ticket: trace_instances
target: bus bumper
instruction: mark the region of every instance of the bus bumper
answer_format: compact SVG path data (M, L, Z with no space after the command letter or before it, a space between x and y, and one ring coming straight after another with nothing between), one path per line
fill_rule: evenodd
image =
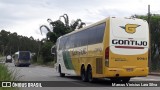
M31 64L29 63L19 63L19 65L25 66L26 65L27 66Z
M148 71L149 71L148 67L146 68L107 68L104 73L105 75L105 77L134 77L147 76L148 75Z

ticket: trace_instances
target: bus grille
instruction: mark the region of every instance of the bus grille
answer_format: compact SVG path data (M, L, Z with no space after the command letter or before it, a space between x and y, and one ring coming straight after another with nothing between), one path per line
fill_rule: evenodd
M103 70L102 63L102 58L96 58L96 73L98 74L102 74L103 72L103 71L102 68Z

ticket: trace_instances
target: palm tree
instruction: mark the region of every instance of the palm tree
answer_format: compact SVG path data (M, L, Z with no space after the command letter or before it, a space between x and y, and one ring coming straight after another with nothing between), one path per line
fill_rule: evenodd
M79 29L83 27L85 24L85 23L80 20L82 19L77 19L74 23L69 26L69 18L67 14L64 14L58 18L60 19L53 22L50 18L48 19L47 20L50 26L51 26L49 29L49 27L45 25L41 25L40 27L40 31L42 35L42 29L43 27L46 28L46 29L48 32L46 35L47 40L49 40L53 42L54 43L55 43L57 38L60 36L73 31L77 28ZM64 20L64 24L61 20L62 17Z
M81 28L85 25L87 25L83 22L82 21L81 19L78 19L72 23L70 27L71 27L72 30L75 30L76 28L80 29Z
M65 22L65 26L69 27L69 19L67 14L65 14L61 16L60 15L59 19L60 21L62 16L63 17Z
M45 25L41 25L40 27L40 31L42 35L42 29L43 27L46 28L47 31L50 32L52 31L48 28L49 27ZM48 41L49 37L48 32L46 35Z

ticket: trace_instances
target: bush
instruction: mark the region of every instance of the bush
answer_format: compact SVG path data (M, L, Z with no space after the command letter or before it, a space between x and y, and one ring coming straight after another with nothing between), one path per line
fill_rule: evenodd
M18 80L17 74L18 74L15 70L11 71L9 71L7 67L3 64L0 64L0 81L14 81ZM0 88L0 90L20 90L18 88L14 88L10 87L12 88Z
M51 48L53 45L53 43L48 41L49 42L45 42L42 47L41 52L42 57L43 61L43 63L45 63L49 62L54 61L54 58L51 54Z
M3 64L0 64L0 81L12 81L13 80L12 75L12 73L8 71L7 67Z
M32 55L32 62L35 63L37 62L37 55L36 53L33 57Z

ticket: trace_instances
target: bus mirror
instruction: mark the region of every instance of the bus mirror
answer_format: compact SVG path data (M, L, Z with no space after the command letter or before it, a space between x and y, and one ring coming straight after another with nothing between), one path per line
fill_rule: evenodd
M55 55L56 51L56 47L54 45L51 49L51 54Z

